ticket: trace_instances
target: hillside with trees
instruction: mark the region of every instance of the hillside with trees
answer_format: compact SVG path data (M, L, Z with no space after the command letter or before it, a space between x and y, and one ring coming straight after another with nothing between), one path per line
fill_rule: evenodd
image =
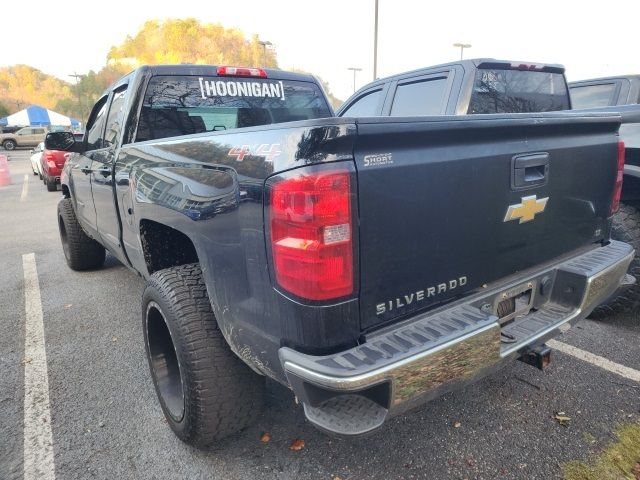
M87 119L90 109L102 92L113 82L139 65L148 64L174 64L178 63L238 65L247 66L264 66L278 69L277 52L261 44L256 34L247 38L240 29L227 28L219 24L202 23L192 17L187 19L151 20L146 22L136 35L126 37L120 45L113 46L108 53L105 66L97 72L93 70L79 75L77 80L63 80L26 65L17 65L0 68L0 118L33 104L37 104L83 121ZM332 103L335 107L342 102L331 95L328 84L320 79Z

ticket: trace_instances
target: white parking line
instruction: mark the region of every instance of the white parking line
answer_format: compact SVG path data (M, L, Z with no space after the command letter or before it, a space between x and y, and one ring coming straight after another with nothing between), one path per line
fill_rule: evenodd
M23 186L21 195L20 200L21 202L25 200L28 194L29 179L29 175L25 174L24 177Z
M640 383L640 371L622 365L611 361L605 358L591 353L573 346L554 340L548 340L547 345L559 351L594 365L628 379Z
M25 287L25 309L26 313L25 332L24 387L24 480L55 480L55 474L47 366L44 337L43 316L36 262L34 253L23 254L23 264Z

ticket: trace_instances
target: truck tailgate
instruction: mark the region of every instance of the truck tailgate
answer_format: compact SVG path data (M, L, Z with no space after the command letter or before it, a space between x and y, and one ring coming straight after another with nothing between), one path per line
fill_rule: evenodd
M526 114L461 117L365 118L357 120L358 133L354 153L358 173L361 328L365 330L464 295L499 279L541 264L580 248L608 238L608 223L617 167L617 135L620 119L615 115L559 113L555 114Z

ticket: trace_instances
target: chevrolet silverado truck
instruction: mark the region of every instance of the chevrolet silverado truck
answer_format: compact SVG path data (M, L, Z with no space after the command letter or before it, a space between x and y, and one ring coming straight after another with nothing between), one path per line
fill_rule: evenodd
M57 217L65 259L72 270L95 269L104 264L105 250L147 280L141 307L145 346L154 386L168 424L182 441L203 449L248 425L259 415L267 376L292 389L311 424L338 435L360 435L375 430L391 417L449 390L463 386L518 358L541 365L549 358L544 342L583 318L619 287L635 251L626 243L610 240L611 213L617 208L622 166L618 144L619 115L567 112L494 115L373 118L334 118L325 95L313 76L252 68L180 65L141 67L117 82L98 100L90 115L84 139L78 143L67 131L48 134L46 148L72 152L63 170Z
M619 211L613 218L612 236L633 245L636 251L640 250L640 75L628 75L576 81L569 83L572 105L573 109L588 109L595 112L616 112L620 114L622 123L619 131L620 139L624 144L625 163L620 206ZM635 312L640 306L640 286L636 283L627 288L620 290L617 295L599 307L596 312L602 316L620 312ZM630 266L629 273L637 278L640 276L640 258L637 254Z

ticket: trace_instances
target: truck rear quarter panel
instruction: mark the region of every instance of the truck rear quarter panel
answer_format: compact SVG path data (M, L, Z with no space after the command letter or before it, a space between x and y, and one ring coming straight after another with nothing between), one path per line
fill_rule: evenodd
M196 249L216 316L221 329L233 350L254 368L284 380L278 372L277 349L283 345L342 345L358 336L359 329L357 300L329 306L304 305L286 298L274 289L268 266L263 213L264 182L271 175L304 165L338 161L352 162L353 141L355 126L339 119L332 119L290 124L192 136L126 145L121 148L115 167L116 191L123 229L123 243L133 268L145 277L149 275L140 237L140 222L151 220L180 231L190 239Z

